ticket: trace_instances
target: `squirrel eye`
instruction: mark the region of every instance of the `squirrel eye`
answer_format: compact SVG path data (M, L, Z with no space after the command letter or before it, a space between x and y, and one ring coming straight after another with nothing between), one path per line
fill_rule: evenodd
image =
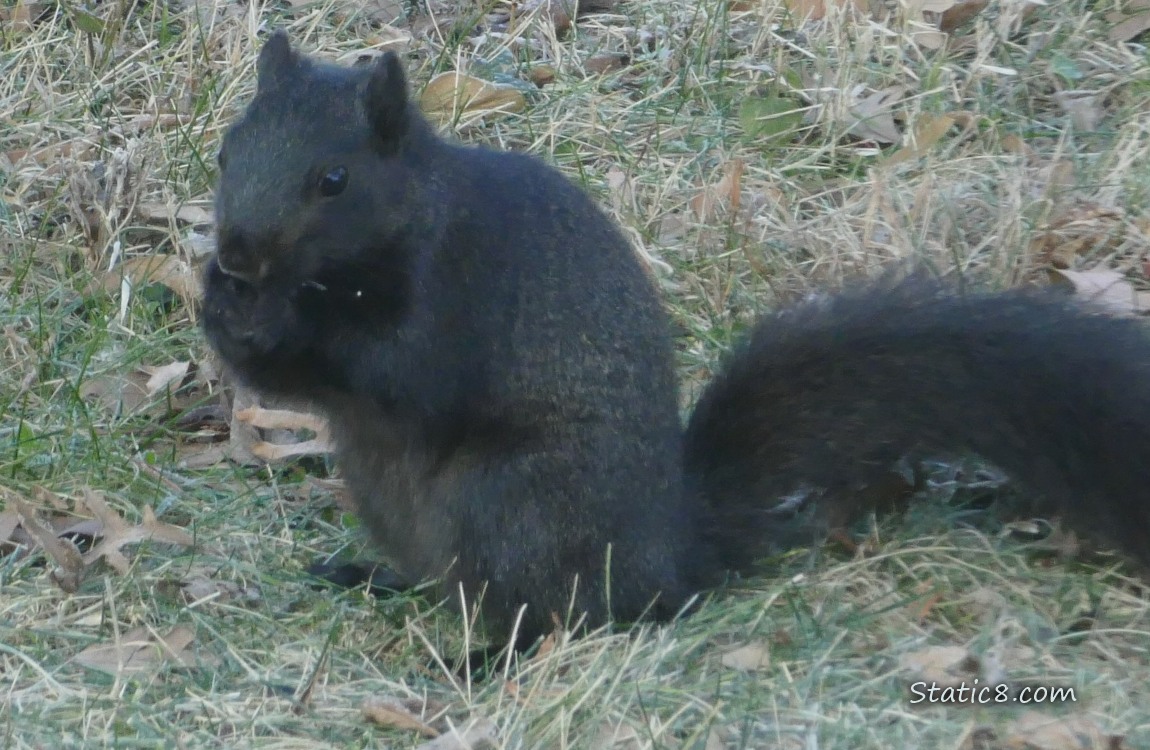
M346 187L348 180L348 170L344 167L340 166L332 169L325 173L319 180L319 190L322 196L327 197L332 197L342 192Z

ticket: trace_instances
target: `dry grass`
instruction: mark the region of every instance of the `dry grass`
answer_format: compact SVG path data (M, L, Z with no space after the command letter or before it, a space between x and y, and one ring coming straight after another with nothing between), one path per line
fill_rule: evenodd
M47 508L45 488L65 499L95 487L128 519L152 505L164 521L195 531L194 547L140 546L126 576L96 566L73 594L59 589L39 555L0 556L0 744L6 747L403 747L427 741L418 731L370 724L360 713L366 699L393 698L439 729L488 719L492 745L512 748L778 748L1005 747L1023 729L1020 707L912 706L906 662L937 646L962 646L981 680L1073 686L1077 703L1037 707L1047 715L1094 723L1132 747L1150 747L1150 597L1117 567L1052 560L996 535L977 512L975 527L938 534L966 512L921 510L879 528L865 555L804 552L776 562L773 576L741 582L683 623L569 642L522 668L516 683L460 684L435 664L467 646L459 619L412 598L386 600L314 590L302 570L307 561L359 538L298 464L280 469L180 466L194 448L167 408L125 408L123 384L135 367L189 359L202 365L188 392L208 378L188 289L121 288L117 269L137 256L163 253L194 265L210 247L208 228L186 212L209 204L217 137L251 92L258 29L281 23L303 47L342 61L391 43L407 49L417 90L436 72L457 69L528 90L528 107L518 116L458 119L451 127L464 139L531 151L556 164L600 198L661 276L680 328L683 376L695 384L754 311L909 258L997 285L1039 279L1050 264L1119 269L1140 285L1150 244L1150 67L1145 46L1110 41L1116 4L991 2L938 51L914 44L909 14L893 6L860 20L836 6L823 21L795 24L781 1L633 0L580 19L574 34L558 35L544 5L500 27L496 6L424 5L398 33L369 22L371 5L318 3L278 9L220 1L51 5L3 0L0 50L1 312L5 336L0 371L0 483ZM154 658L137 671L86 668L77 657L140 626L162 635L185 627L195 640L176 657ZM803 112L796 133L748 132L739 110L773 95ZM859 102L891 86L895 104L860 131ZM770 656L756 671L728 666L721 655L750 643ZM585 72L613 53L627 54L626 64L601 76ZM555 70L555 80L538 90L523 81L541 64ZM897 124L899 143L880 142ZM953 127L931 131L948 114Z

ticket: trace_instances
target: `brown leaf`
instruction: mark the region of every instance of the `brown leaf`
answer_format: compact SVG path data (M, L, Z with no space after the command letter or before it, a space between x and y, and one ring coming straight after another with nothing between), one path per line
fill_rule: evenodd
M618 724L613 722L603 721L590 746L595 750L642 750L646 747L643 738L635 728L628 724Z
M935 116L925 114L920 117L915 126L911 143L882 160L887 166L918 158L929 150L940 141L957 121L957 116L950 114Z
M424 112L441 122L452 122L462 114L479 115L522 111L527 105L522 93L515 89L497 86L478 78L454 71L435 76L427 85L420 97L420 105Z
M103 289L110 294L120 290L126 278L133 287L155 283L162 284L178 294L186 301L198 298L201 292L199 276L187 262L174 255L166 254L134 256L126 259L106 273L102 282ZM88 293L95 291L89 288Z
M540 88L553 82L556 77L556 71L551 65L533 65L527 72L527 78L535 85Z
M1135 314L1138 310L1138 298L1132 285L1121 272L1104 269L1096 269L1085 271L1075 271L1060 269L1051 269L1051 276L1054 281L1064 280L1073 286L1076 295L1118 314Z
M216 445L208 443L194 443L182 442L176 447L177 459L176 463L180 468L193 469L200 469L219 465L228 461L232 455L227 445Z
M848 7L860 13L865 13L869 10L867 0L785 0L785 4L791 15L795 20L801 22L818 21L825 17L829 8L837 6L842 7Z
M84 563L89 565L102 558L120 574L128 573L129 564L121 550L126 545L152 540L183 546L190 546L194 543L191 535L182 528L158 521L149 505L143 508L143 521L138 525L130 525L104 501L100 494L85 488L84 503L103 525L102 537L97 545L83 556Z
M55 531L40 521L34 509L17 496L10 496L9 501L21 518L21 526L48 555L57 566L57 570L53 572L53 580L67 593L74 593L78 590L85 568L85 564L79 552L71 542L60 539Z
M899 659L900 668L913 673L917 678L943 686L957 686L968 678L977 674L980 668L979 660L962 647L956 646L931 646L917 651L904 654Z
M471 722L464 728L453 727L436 738L428 742L418 745L415 750L493 750L500 746L497 737L496 725L488 719L479 718Z
M1074 267L1078 257L1096 252L1113 252L1129 239L1145 245L1144 234L1140 235L1136 226L1132 227L1126 214L1121 210L1092 203L1082 202L1078 204L1058 207L1057 212L1046 225L1037 229L1032 237L1029 252L1041 262L1053 264L1057 269ZM1052 170L1049 191L1053 193L1067 185L1059 170Z
M379 726L415 731L426 737L433 738L439 737L441 733L433 727L425 723L409 711L407 707L397 700L372 698L362 706L362 713L367 720Z
M147 385L148 375L139 369L123 376L101 375L89 378L80 385L79 392L82 398L95 401L109 411L126 415L135 414L150 401Z
M214 578L212 571L202 571L185 576L179 583L181 594L190 606L202 606L208 601L219 602L237 601L250 603L259 601L262 595L258 587L252 586L243 586L232 581L221 580Z
M341 0L341 4L345 4L353 7L361 17L371 21L376 21L389 26L405 26L407 22L407 10L402 0L356 0L350 3L346 0Z
M725 205L730 214L736 214L740 207L742 187L742 177L746 163L740 159L736 159L729 162L720 181L713 186L706 187L693 198L690 203L692 209L701 221L709 222L715 219L718 214L719 207Z
M601 75L623 69L625 67L630 64L630 56L624 53L601 53L592 56L585 60L583 64L584 70L592 74Z
M1055 99L1063 110L1069 117L1075 129L1081 132L1093 132L1098 129L1098 125L1104 114L1102 110L1102 95L1093 92L1071 91L1055 92Z
M1129 42L1150 28L1150 0L1134 0L1127 3L1122 11L1116 11L1106 15L1106 20L1114 24L1108 34L1110 41L1115 42Z
M893 116L893 107L901 101L907 90L905 86L894 85L872 93L857 101L850 109L850 114L855 118L847 131L859 138L888 144L897 142L902 138Z
M948 34L972 19L987 7L989 0L960 0L942 12L939 27L940 31Z
M528 0L517 15L526 15L530 13L537 13L553 27L557 35L561 36L570 31L577 13L585 12L579 0Z
M1121 747L1122 737L1106 735L1092 718L1083 713L1055 716L1028 709L1010 724L1006 741L1006 747L1022 750L1114 750Z
M768 643L760 642L746 645L724 653L721 658L722 666L741 671L758 671L770 668L770 656Z
M0 552L11 547L11 540L16 529L20 524L20 516L17 511L10 509L6 509L0 512Z
M26 159L46 169L50 169L61 164L63 159L74 158L79 161L87 159L92 147L89 143L79 140L70 140L33 149L16 149L4 153L4 157L12 168L17 167Z
M144 366L123 374L108 373L89 378L80 385L79 392L82 398L95 401L109 411L125 416L141 413L150 405L167 402L173 392L181 387L190 369L190 362L175 362L160 366Z
M189 225L209 225L214 223L214 215L211 207L187 204L180 205L155 203L148 203L137 206L137 211L141 218L150 221L161 221L165 223L173 221Z
M612 166L607 171L605 179L610 189L609 195L613 208L616 212L633 211L635 207L635 195L634 180L616 166Z
M146 366L142 368L149 377L144 386L148 396L153 396L163 390L168 390L173 387L178 388L187 375L191 364L189 360L160 366Z
M121 635L113 643L95 644L86 648L74 657L73 661L89 668L115 676L132 675L155 671L165 663L170 662L186 666L191 663L186 650L194 640L194 634L190 629L181 626L173 629L165 636L160 636L141 626Z
M407 14L403 2L399 0L340 0L332 6L333 16L338 19L354 16L365 20L377 22L387 25L407 25ZM294 8L309 8L314 6L313 0L288 0L288 4Z
M50 9L51 5L45 2L29 2L25 0L18 0L13 7L6 7L0 8L0 21L9 25L10 30L14 33L27 32L33 30L35 21L40 18Z

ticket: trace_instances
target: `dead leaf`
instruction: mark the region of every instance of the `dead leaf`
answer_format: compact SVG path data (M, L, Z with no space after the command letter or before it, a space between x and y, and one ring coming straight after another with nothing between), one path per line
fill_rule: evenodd
M980 661L966 649L958 646L932 646L913 652L903 654L899 661L900 668L914 673L917 678L943 686L956 686L972 676L976 676L980 669Z
M548 634L540 644L531 660L532 663L542 662L553 653L558 643L561 631L555 630Z
M583 69L589 73L598 75L602 75L622 69L630 64L630 56L624 53L601 53L592 56L585 60L583 64Z
M1063 91L1055 93L1055 99L1063 110L1069 117L1075 129L1081 132L1095 132L1103 116L1101 101L1101 97L1098 93L1085 91Z
M942 13L952 8L958 0L909 0L906 4L907 8L912 12Z
M918 120L915 126L912 138L910 143L884 159L883 164L892 165L918 158L935 146L957 121L957 116L950 114L935 116L924 114Z
M1077 296L1119 314L1135 314L1138 310L1138 301L1136 293L1132 285L1121 272L1104 269L1096 269L1085 271L1074 271L1062 269L1051 269L1051 280L1068 282L1072 285Z
M345 18L349 16L354 16L364 20L378 22L385 25L407 25L407 13L402 0L343 0L333 7L333 15L337 18ZM294 8L307 8L313 6L313 0L288 0L288 4Z
M616 166L612 166L607 171L605 179L610 190L609 195L615 213L635 211L635 193L634 180Z
M939 22L939 30L948 34L969 21L981 12L987 7L989 0L959 0L941 13L941 18Z
M1058 268L1072 268L1079 257L1096 252L1110 253L1132 237L1126 214L1122 210L1085 202L1073 205L1059 207L1054 217L1044 226L1038 228L1032 237L1029 248L1030 254L1043 263L1049 263ZM1056 173L1051 176L1051 192L1066 185L1064 177Z
M156 367L146 366L142 369L149 377L145 384L145 388L149 396L153 396L162 390L166 390L173 385L178 388L188 373L191 364L189 360Z
M186 302L199 297L201 292L199 275L191 268L190 264L174 255L166 254L132 256L118 264L105 274L101 286L107 293L114 293L120 290L125 279L133 286L141 286L153 283L159 283L175 292ZM86 293L91 294L95 289L88 289Z
M220 580L212 577L210 571L186 576L180 583L180 591L189 606L201 606L207 601L223 602L227 601L252 602L257 602L261 599L262 595L258 587L252 586L242 586L232 581Z
M10 30L15 33L26 32L33 30L35 22L43 16L52 6L46 2L29 2L25 0L18 0L13 7L6 7L0 8L0 21L9 25Z
M175 391L181 387L191 367L191 362L174 362L160 366L143 366L123 374L113 373L102 374L89 378L80 385L79 392L82 398L95 401L111 412L124 416L134 415L142 412L147 406L158 403L166 403Z
M379 726L407 730L415 731L426 737L433 738L439 737L441 733L433 727L425 723L409 711L401 702L395 700L372 698L362 706L362 713L367 720Z
M137 212L143 220L169 222L174 221L184 224L196 226L209 225L214 223L214 214L210 207L188 204L179 205L155 203L148 203L137 206Z
M194 633L188 628L179 625L164 636L159 636L145 627L136 628L122 635L112 643L96 644L88 647L74 657L73 661L87 667L113 676L136 675L157 670L165 663L172 662L182 666L188 666L192 663L186 649L195 639Z
M642 737L637 730L628 724L614 724L604 721L591 744L592 750L642 750L646 747Z
M944 598L941 594L935 593L927 596L920 602L910 605L910 615L915 621L920 623L925 622L931 613L935 608Z
M856 118L848 128L848 132L861 139L886 144L898 142L902 137L893 117L893 107L901 101L907 90L905 86L895 85L872 93L858 100L850 109L851 116Z
M1006 747L1022 750L1115 750L1121 747L1122 740L1120 736L1106 735L1092 718L1083 713L1053 716L1034 710L1027 710L1010 724L1006 740Z
M1011 133L1003 136L1001 140L1001 146L1005 152L1017 154L1030 157L1034 155L1033 149L1018 135Z
M359 15L367 20L379 22L387 26L405 26L407 22L407 10L402 0L357 0L353 3L347 3L347 0L343 0L342 4L346 10L349 6L358 6Z
M555 69L549 65L533 65L527 72L527 78L537 87L542 88L546 85L554 82L557 74Z
M741 671L758 671L768 669L770 665L770 656L768 643L760 642L746 645L724 653L720 659L722 666Z
M527 0L517 15L522 16L536 13L554 28L556 35L560 37L568 32L572 27L577 14L581 12L586 12L578 0Z
M6 509L0 512L0 550L10 547L10 543L14 532L20 524L20 516L17 511L10 509Z
M801 23L821 20L826 16L829 9L835 7L845 7L861 13L867 13L869 9L867 0L785 0L785 4L793 19Z
M478 78L454 71L435 76L426 86L420 97L420 105L425 113L441 122L453 122L463 114L476 115L517 112L526 108L526 101L522 93L516 89L497 86Z
M193 540L190 534L182 528L158 521L149 505L143 507L143 521L138 525L130 525L106 503L99 493L84 488L84 504L103 525L102 537L95 547L83 555L84 564L90 565L102 558L114 569L121 574L128 573L129 563L121 550L126 545L152 540L182 546L192 546Z
M80 385L79 394L86 400L94 400L110 412L126 415L135 414L150 400L146 385L148 376L138 369L123 376L109 375L101 375L87 379Z
M80 553L71 542L60 539L55 531L40 521L34 509L17 496L10 496L9 501L20 517L22 527L48 555L58 568L53 573L53 579L65 593L74 593L78 590L85 568L85 564Z
M30 149L14 149L3 154L12 170L26 159L46 169L58 168L64 159L74 158L78 161L85 161L89 157L92 147L89 142L76 139Z
M436 738L430 741L417 746L415 750L493 750L499 746L496 725L488 719L479 718L471 722L463 730L453 727Z
M188 443L182 442L177 447L177 467L189 469L200 469L218 465L228 461L231 456L231 452L227 446L202 443Z
M713 186L706 187L693 198L690 203L692 209L700 220L704 222L710 222L715 219L721 206L725 206L730 215L737 214L741 203L742 177L746 163L740 159L736 159L729 162L720 181Z
M1113 25L1108 35L1111 42L1129 42L1150 28L1150 0L1134 0L1125 4L1124 10L1112 12L1106 15L1106 20Z
M906 25L908 30L908 34L913 43L919 47L929 50L940 50L945 46L949 38L947 34L938 30L933 24L925 21L908 21Z

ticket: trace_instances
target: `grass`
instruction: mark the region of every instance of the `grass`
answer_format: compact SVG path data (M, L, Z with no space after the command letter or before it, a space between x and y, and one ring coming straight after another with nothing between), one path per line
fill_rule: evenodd
M1005 537L985 515L948 502L948 481L903 518L876 523L863 550L802 551L773 562L769 576L735 583L682 623L566 642L521 669L519 681L460 684L436 664L467 647L462 620L415 598L381 599L316 589L302 570L314 557L360 543L354 521L333 508L322 461L268 467L185 462L204 453L214 428L188 428L178 418L195 404L218 404L213 372L183 280L155 274L125 296L118 270L138 256L169 254L194 267L209 246L210 227L177 213L209 206L218 136L252 92L258 29L284 24L304 48L342 61L392 41L407 52L417 91L437 72L457 69L525 89L528 105L519 115L459 119L445 126L462 139L537 153L586 186L614 216L660 277L680 333L680 359L689 397L755 312L909 259L1000 286L1044 279L1049 265L1116 269L1141 286L1150 226L1150 66L1145 45L1110 41L1116 2L992 3L955 31L949 49L916 46L909 12L876 4L868 20L853 20L838 6L824 20L796 24L782 2L630 1L584 17L564 35L541 9L501 26L497 6L425 4L396 32L370 21L384 4L105 3L91 6L3 1L0 29L0 311L4 336L0 372L0 479L6 511L20 497L56 518L71 519L86 488L101 491L115 511L135 524L151 506L163 521L194 532L195 545L139 544L127 574L93 564L74 593L59 588L44 557L0 547L0 744L6 747L407 747L430 741L417 731L365 720L364 701L391 698L442 731L478 718L492 722L489 745L512 748L1019 747L1069 747L1027 728L1023 707L912 706L909 684L938 666L936 647L959 646L983 681L1074 687L1077 702L1033 707L1067 727L1095 726L1132 747L1150 747L1150 601L1142 585L1111 559L1054 556ZM85 666L84 654L142 627L161 637L185 628L193 642L136 670ZM138 367L192 361L191 374L170 397L132 398ZM726 654L747 645L761 667L739 669ZM602 75L586 73L610 54L626 55L624 64ZM895 86L888 112L859 103ZM524 82L546 64L555 80L538 90Z

